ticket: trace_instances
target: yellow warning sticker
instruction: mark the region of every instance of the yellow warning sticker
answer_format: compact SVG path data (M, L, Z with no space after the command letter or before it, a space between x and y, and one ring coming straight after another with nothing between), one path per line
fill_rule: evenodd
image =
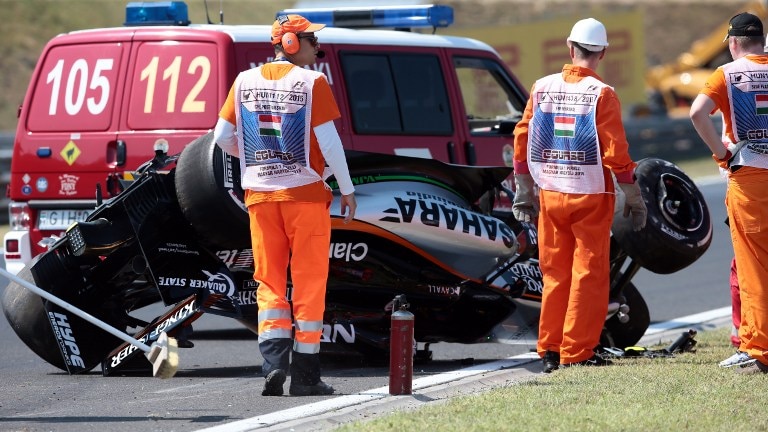
M62 150L60 154L63 158L70 166L73 165L81 153L81 151L73 141L69 141Z

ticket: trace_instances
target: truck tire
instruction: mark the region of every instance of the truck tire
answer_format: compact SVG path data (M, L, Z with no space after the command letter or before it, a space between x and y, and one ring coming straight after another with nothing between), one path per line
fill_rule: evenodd
M213 133L209 132L188 144L182 152L177 162L175 176L175 184L177 197L182 213L200 238L201 242L210 247L225 249L242 249L251 247L250 240L248 214L243 201L244 193L240 185L240 168L238 159L226 156L213 140Z
M4 290L0 300L6 318L17 336L38 356L52 365L62 370L67 371L63 358L46 313L42 298L12 280ZM18 277L25 281L36 284L30 270L31 264L19 272Z
M657 158L647 158L639 161L635 173L648 211L646 227L637 233L633 230L631 217L624 217L621 211L616 214L611 232L622 249L641 266L656 274L670 274L689 266L705 253L711 243L713 229L709 211L703 196L692 180L673 163Z
M650 324L650 313L646 302L635 286L630 281L624 289L623 293L626 303L629 307L629 321L625 323L621 322L616 314L606 321L601 339L602 346L615 347L623 349L629 346L634 346L644 335Z

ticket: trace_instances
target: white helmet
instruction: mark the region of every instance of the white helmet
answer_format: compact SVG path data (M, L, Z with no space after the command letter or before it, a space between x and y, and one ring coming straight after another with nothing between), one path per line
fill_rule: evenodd
M606 30L603 24L599 21L592 18L588 18L576 22L573 27L567 41L575 42L590 51L597 52L601 51L610 44L608 44Z

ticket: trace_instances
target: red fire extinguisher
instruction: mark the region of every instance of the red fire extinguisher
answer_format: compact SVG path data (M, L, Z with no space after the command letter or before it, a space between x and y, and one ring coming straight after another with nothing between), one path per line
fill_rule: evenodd
M389 386L389 394L396 395L412 394L414 323L414 315L406 310L409 306L404 295L397 295L393 301L393 310L391 318L390 355Z

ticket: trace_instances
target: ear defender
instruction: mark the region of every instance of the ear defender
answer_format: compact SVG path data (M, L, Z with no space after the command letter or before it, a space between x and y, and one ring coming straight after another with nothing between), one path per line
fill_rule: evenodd
M284 52L292 55L297 53L300 49L300 41L298 37L295 33L289 33L282 34L281 42Z

